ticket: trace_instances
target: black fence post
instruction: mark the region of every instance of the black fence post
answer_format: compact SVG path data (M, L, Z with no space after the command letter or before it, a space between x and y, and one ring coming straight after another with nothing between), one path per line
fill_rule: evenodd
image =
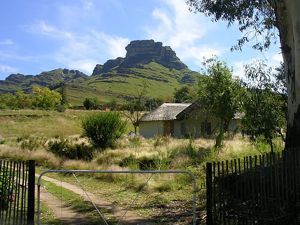
M206 225L213 225L213 210L212 212L213 204L213 197L212 188L213 190L212 183L212 163L207 163L206 166L206 196L207 200L206 204L207 214L206 221Z
M34 223L35 205L35 161L33 160L29 160L28 163L28 170L29 168L28 175L28 201L27 210L28 208L27 215L27 224L29 225L33 225Z

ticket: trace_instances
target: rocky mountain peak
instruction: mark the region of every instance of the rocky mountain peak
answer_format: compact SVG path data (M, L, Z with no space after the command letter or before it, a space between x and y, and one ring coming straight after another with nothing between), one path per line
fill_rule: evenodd
M176 53L168 46L163 46L162 42L156 42L153 40L136 40L129 43L126 47L126 57L124 58L119 57L113 60L109 60L103 65L98 64L94 70L93 75L107 72L114 68L118 67L125 68L131 67L135 67L141 64L146 64L150 62L155 62L160 64L166 67L171 69L175 69L179 70L188 68L184 63L183 64L180 60L176 55Z

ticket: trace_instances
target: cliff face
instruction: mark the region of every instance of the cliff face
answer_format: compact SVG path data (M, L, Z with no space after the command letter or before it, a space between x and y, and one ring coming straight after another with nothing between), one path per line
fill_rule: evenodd
M99 64L94 69L93 76L102 73L109 72L113 68L119 67L122 68L135 67L141 64L146 64L153 61L171 69L173 68L179 70L188 68L184 63L183 64L180 60L176 55L176 53L168 46L163 46L161 42L155 42L152 40L139 40L135 41L131 41L129 45L126 46L126 57L124 58L119 57L113 60L108 60L103 66Z

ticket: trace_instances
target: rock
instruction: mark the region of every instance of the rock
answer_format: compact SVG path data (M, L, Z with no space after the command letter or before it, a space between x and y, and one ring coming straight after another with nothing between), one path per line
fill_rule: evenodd
M154 42L154 40L138 40L136 41L131 41L129 45L127 45L126 50L127 52L124 61L121 66L127 67L131 67L142 64L146 64L152 61L156 62L166 67L171 68L178 69L178 70L187 68L187 66L183 63L180 60L176 55L176 53L168 46L163 47L162 42Z
M97 64L94 69L92 75L92 76L97 75L102 73L103 65L99 64Z
M121 57L117 57L119 58L109 60L105 63L104 63L103 67L102 72L103 73L107 72L116 67L122 64L124 60L125 59Z
M132 67L143 68L143 65L151 62L155 62L160 64L170 69L175 69L179 70L188 68L184 63L183 64L180 60L176 55L176 53L168 46L163 46L161 42L156 42L153 40L138 40L134 41L131 41L129 45L125 48L127 52L125 58L117 57L119 58L109 60L103 65L97 64L92 75L97 75L102 73L106 73L110 71L115 68L119 70L123 68L130 68Z

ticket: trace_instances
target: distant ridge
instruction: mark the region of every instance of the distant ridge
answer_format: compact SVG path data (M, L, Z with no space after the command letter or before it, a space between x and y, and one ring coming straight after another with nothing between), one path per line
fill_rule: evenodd
M54 89L65 86L67 91L67 97L73 105L81 105L83 101L86 97L95 97L99 98L100 102L108 102L112 100L122 101L134 97L145 82L148 86L147 94L149 98L172 98L174 91L184 85L195 85L200 74L191 70L177 57L175 52L168 46L163 46L162 42L156 42L153 40L136 40L130 42L126 47L126 56L108 60L102 65L98 63L95 67L91 77L77 70L61 69L61 68L43 72L37 75L10 74L4 81L0 81L0 93L14 92L18 90L30 91L32 86L36 85L48 87Z

